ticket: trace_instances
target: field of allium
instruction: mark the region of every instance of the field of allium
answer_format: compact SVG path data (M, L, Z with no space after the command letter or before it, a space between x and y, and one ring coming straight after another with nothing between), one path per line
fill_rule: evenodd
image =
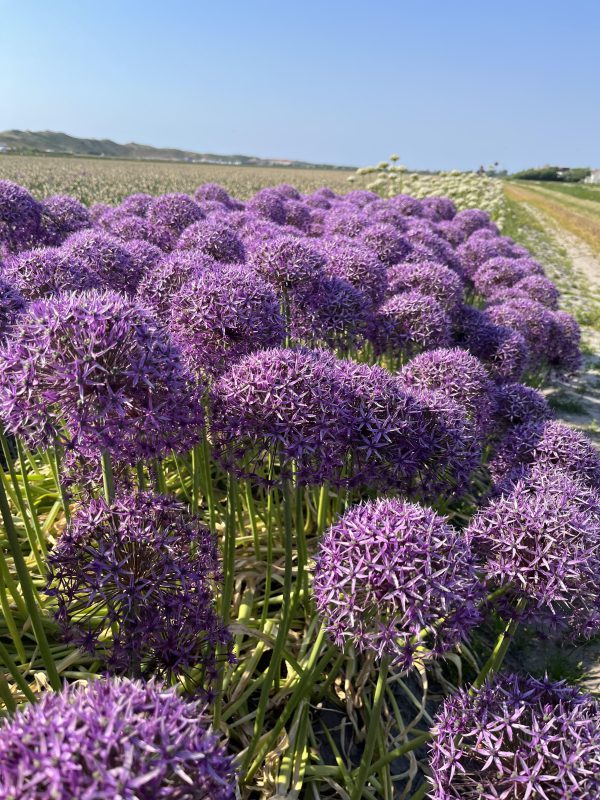
M599 635L600 623L600 455L585 435L558 421L540 389L550 380L570 381L581 365L580 328L538 259L498 229L508 218L501 183L473 175L382 177L390 166L378 167L374 189L277 186L188 185L190 166L102 163L76 179L45 166L51 159L3 160L22 184L0 179L0 411L2 548L0 552L0 796L13 800L298 798L481 800L592 800L600 795L599 701L540 666L535 675L517 672L509 651L515 637L579 642Z

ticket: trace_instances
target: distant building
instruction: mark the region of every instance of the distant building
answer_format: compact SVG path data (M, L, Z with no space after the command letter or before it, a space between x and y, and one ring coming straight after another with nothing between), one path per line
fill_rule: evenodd
M600 169L592 169L588 177L585 178L583 182L589 184L600 184Z

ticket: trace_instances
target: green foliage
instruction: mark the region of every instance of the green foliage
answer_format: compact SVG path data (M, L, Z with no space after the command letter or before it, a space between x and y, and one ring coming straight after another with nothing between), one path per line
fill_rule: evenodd
M569 183L576 183L582 181L589 175L591 171L589 167L572 168L566 169L556 166L547 165L542 167L526 169L510 176L515 179L538 181L553 181Z

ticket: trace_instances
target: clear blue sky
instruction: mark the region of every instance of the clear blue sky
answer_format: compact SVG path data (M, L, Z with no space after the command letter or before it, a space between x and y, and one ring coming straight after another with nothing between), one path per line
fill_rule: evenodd
M474 168L497 160L509 170L546 163L600 166L600 0L505 0L501 3L464 0L302 0L0 0L0 129L60 130L75 135L223 153L237 153L357 165L374 163L397 151L403 163L415 168Z

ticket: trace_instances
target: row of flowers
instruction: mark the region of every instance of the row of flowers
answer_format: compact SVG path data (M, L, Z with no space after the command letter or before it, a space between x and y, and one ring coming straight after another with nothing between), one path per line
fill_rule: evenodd
M291 185L265 189L243 204L215 185L202 185L194 195L131 195L117 207L83 206L68 196L37 201L18 185L0 181L0 333L0 413L7 472L0 489L8 546L3 558L2 606L7 618L25 605L52 692L13 716L0 731L0 786L12 797L229 797L267 779L266 765L284 730L307 726L307 704L342 668L335 647L377 676L360 765L354 770L317 763L289 746L303 776L341 780L350 798L389 796L389 764L430 741L430 781L416 790L440 798L593 798L598 791L598 703L561 683L497 674L517 624L550 627L570 636L593 636L600 627L600 457L584 436L553 420L545 398L530 386L551 371L569 374L579 368L579 330L573 318L558 309L558 291L526 250L502 235L483 210L458 211L447 197L382 199L367 190L337 196L327 188L303 197ZM445 700L431 727L384 753L387 677L422 669L467 642L491 618L504 620L504 631L470 687ZM0 650L13 692L2 698L10 711L14 695L33 701L20 632L7 622L13 648ZM87 683L62 687L46 619L51 611L59 624L58 638L70 643L69 666L80 660ZM54 523L40 520L35 481L54 485ZM207 723L211 714L214 728L230 733L231 757ZM241 700L234 683L246 673L256 677ZM239 735L228 718L230 704L247 725ZM244 615L244 591L260 598L250 616ZM271 653L262 668L259 656L267 640ZM64 732L77 729L76 748Z

